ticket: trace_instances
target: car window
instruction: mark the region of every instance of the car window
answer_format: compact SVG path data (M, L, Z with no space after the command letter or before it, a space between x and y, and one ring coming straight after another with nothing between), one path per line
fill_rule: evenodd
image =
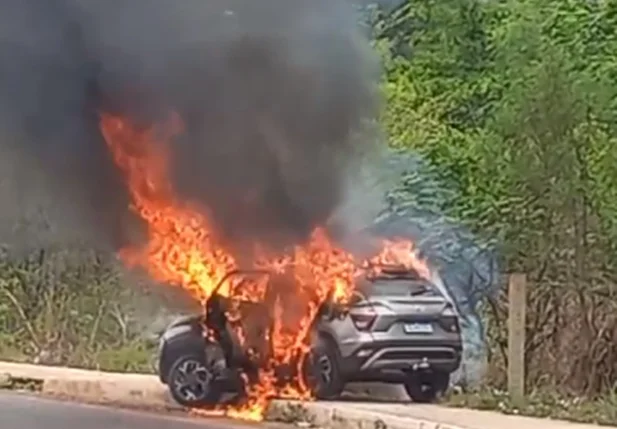
M401 296L428 295L432 296L439 295L435 287L426 282L411 281L404 279L389 279L387 280L376 280L371 282L364 287L367 293L373 296Z

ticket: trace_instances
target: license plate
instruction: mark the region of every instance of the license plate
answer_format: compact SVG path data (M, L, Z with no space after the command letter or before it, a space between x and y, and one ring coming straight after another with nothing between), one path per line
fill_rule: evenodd
M429 323L412 323L410 324L404 324L403 328L406 333L411 334L429 334L433 333L433 326Z

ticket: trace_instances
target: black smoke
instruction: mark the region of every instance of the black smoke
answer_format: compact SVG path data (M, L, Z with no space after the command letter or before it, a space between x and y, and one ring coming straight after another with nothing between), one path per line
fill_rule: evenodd
M371 141L351 137L376 115L375 64L367 42L359 32L353 10L346 1L326 0L115 0L99 1L75 0L0 0L0 121L4 135L19 136L0 142L4 149L26 154L46 175L58 193L70 195L72 210L77 210L99 234L116 247L127 241L121 225L127 214L128 197L121 177L113 164L98 129L98 115L101 110L129 115L143 124L158 122L171 108L181 114L187 131L173 142L173 184L180 197L201 202L208 207L222 235L234 242L241 238L278 245L302 238L316 225L325 224L342 197L342 177Z

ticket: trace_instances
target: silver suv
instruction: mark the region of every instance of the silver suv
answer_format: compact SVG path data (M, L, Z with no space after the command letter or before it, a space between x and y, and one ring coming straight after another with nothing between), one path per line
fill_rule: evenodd
M336 314L336 310L322 312L315 326L312 358L315 376L321 377L315 384L318 397L333 398L339 395L347 382L381 382L403 384L409 396L416 402L429 402L448 389L450 374L458 369L461 359L462 343L456 309L440 287L439 278L431 282L421 279L415 271L384 267L379 276L362 279L357 286L358 292L348 312L340 316Z
M299 374L293 374L294 368L303 367L303 376L319 399L334 399L340 395L348 382L382 382L403 384L410 398L416 402L431 402L448 388L450 375L458 368L461 360L462 343L456 310L437 279L430 281L423 279L414 270L382 266L378 275L368 276L358 281L355 295L347 307L325 302L312 324L312 347L307 359L301 365L293 364L285 368L277 368L277 376L282 383ZM254 360L255 353L248 353L246 342L241 346L226 316L227 299L214 293L207 303L206 316L200 315L185 317L172 323L163 334L160 341L158 370L161 381L168 385L173 398L182 405L191 406L213 405L225 401L225 397L242 398L247 383L256 382L260 364ZM263 304L244 302L243 314L252 315L243 318L250 327L254 338L261 338L261 348L268 348L266 331L273 325ZM221 282L229 282L229 276L246 276L248 272L231 272Z

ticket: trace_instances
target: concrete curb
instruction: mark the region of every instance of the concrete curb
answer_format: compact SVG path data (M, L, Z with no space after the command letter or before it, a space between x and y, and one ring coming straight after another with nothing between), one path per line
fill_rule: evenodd
M395 403L342 402L306 402L282 400L274 400L266 412L266 421L292 423L304 427L318 427L324 429L515 429L535 426L544 429L598 429L599 426L519 416L508 416L493 412L450 408L431 405ZM155 375L114 373L66 368L0 362L0 387L11 388L18 380L17 386L28 385L44 395L90 403L129 408L174 411L183 410L170 396L167 389Z
M163 386L136 385L126 380L113 380L45 379L42 384L41 394L68 399L74 399L90 403L107 404L112 404L123 407L138 408L149 408L158 409L181 408L169 398Z
M60 367L51 367L0 362L0 374L9 374L13 378L32 380L42 383L39 390L42 394L64 399L71 399L89 403L114 405L119 407L176 410L182 410L181 406L177 405L169 395L166 387L160 383L158 377L151 375L113 373ZM454 426L356 408L352 404L338 403L324 403L277 400L272 402L265 416L267 421L284 422L330 429L462 429Z
M0 373L6 378L25 380L31 380L40 385L37 391L44 395L98 404L112 404L123 407L159 409L182 409L169 395L165 386L161 384L156 376L143 374L127 374L85 370L60 367L49 367L33 365L0 362Z
M355 408L342 408L342 404L316 403L305 403L294 401L286 401L278 400L272 402L267 412L266 420L287 423L294 423L304 426L317 427L325 429L466 429L460 426L408 417L404 417Z

